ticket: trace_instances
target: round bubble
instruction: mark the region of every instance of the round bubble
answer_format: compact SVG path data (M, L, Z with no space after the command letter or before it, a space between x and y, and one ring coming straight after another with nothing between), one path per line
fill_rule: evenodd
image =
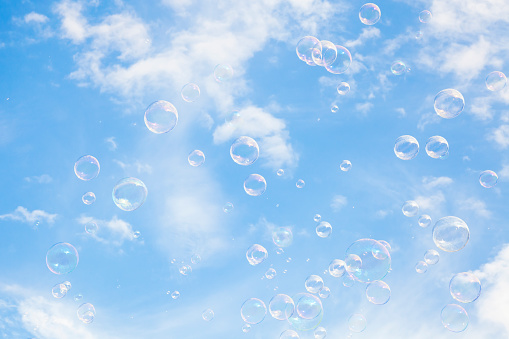
M344 287L348 287L348 288L353 286L355 282L355 278L351 275L349 274L347 274L343 276L343 281L342 283Z
M341 74L347 71L351 65L352 59L351 54L348 49L339 45L335 45L337 53L336 59L332 63L328 65L326 63L325 67L327 71L333 74Z
M191 258L191 263L196 264L200 263L201 261L201 256L197 254L194 254Z
M324 287L324 283L322 278L320 276L316 275L310 275L305 281L305 287L308 292L313 293L317 293Z
M287 247L291 245L293 241L293 234L290 228L288 227L278 227L273 231L272 238L274 244L280 247Z
M80 305L77 310L77 315L80 320L84 323L87 324L92 323L95 317L96 313L96 311L93 305L89 303L85 303L81 305Z
M352 167L352 163L348 160L343 160L341 164L340 163L340 167L341 171L345 172L349 171Z
M272 317L278 320L287 320L291 316L294 311L295 307L293 299L287 295L283 294L278 294L273 297L269 303L269 312Z
M350 274L351 274L360 270L362 266L362 260L358 255L354 254L348 254L345 258L345 265L346 271Z
M258 174L251 174L245 179L244 184L244 189L247 194L253 196L259 196L265 192L266 188L266 182L264 177Z
M266 278L270 280L274 278L275 277L277 273L275 269L274 268L270 268L266 271L265 276Z
M359 15L360 20L363 24L368 25L372 25L376 24L379 20L381 16L381 12L379 7L375 4L371 3L366 3L360 8Z
M417 140L413 137L409 135L403 135L396 139L395 145L394 147L394 151L397 157L403 160L410 160L416 157L419 151L419 144Z
M179 268L179 272L183 275L187 275L191 273L192 271L192 270L191 266L187 265L184 265Z
M469 272L457 273L459 274L454 275L450 282L449 287L450 293L453 298L458 301L464 303L469 303L475 301L479 296L481 292L481 282L473 273Z
M177 299L180 297L180 293L179 291L175 291L172 293L171 294L172 299L176 300Z
M319 66L327 66L333 63L337 56L337 50L336 45L329 41L323 40L314 45L311 53L312 59L315 64Z
M448 143L446 139L440 136L432 136L432 137L428 139L425 149L427 154L431 157L437 159L443 156L448 153L449 147Z
M52 295L56 298L62 298L67 294L68 290L65 284L61 283L54 285L52 289Z
M267 311L266 306L262 300L256 298L247 299L243 304L241 308L241 316L243 320L247 323L252 324L257 324L263 321L266 315Z
M347 256L351 254L359 256L361 259L362 264L360 269L351 273L354 278L362 282L368 283L377 280L382 280L387 274L391 266L391 257L389 252L385 246L376 240L370 239L361 239L356 241L347 249L346 254ZM378 253L375 258L374 253Z
M92 192L87 192L82 196L82 200L84 204L89 205L93 204L95 202L96 198L95 194Z
M303 331L310 330L316 328L320 323L323 318L323 308L321 302L319 298L311 294L305 293L300 293L292 297L295 303L295 307L294 311L288 320L292 325L295 329Z
M296 52L300 60L304 61L305 62L309 65L313 65L314 66L315 64L312 57L312 53L314 48L319 42L320 41L316 38L311 36L306 36L299 41L296 48Z
M386 304L389 300L391 295L391 291L389 285L383 281L376 280L372 282L367 285L366 290L366 295L368 300L372 303L377 305L381 305Z
M119 180L114 187L112 192L112 196L113 200L117 207L124 211L131 211L135 210L141 206L145 201L147 197L148 190L144 183L139 179L132 177L129 177Z
M244 333L248 333L251 329L251 325L247 324L245 324L242 326L242 330Z
M490 188L496 185L496 184L498 180L498 176L494 171L488 170L484 170L486 171L481 172L479 179L480 184L484 187L486 188Z
M314 338L317 339L323 339L325 338L327 334L326 329L322 327L319 327L315 329L314 334Z
M338 94L343 95L345 95L349 93L350 89L350 85L346 82L342 82L337 86L337 90Z
M90 155L86 155L79 158L75 163L74 167L74 171L77 177L82 180L87 181L91 180L95 178L99 175L100 169L100 165L98 160L94 157Z
M431 223L432 220L430 216L428 215L421 215L418 220L418 225L423 228L427 228Z
M346 268L346 264L343 260L337 259L335 259L330 262L328 270L329 270L329 274L334 277L341 277L345 274Z
M298 333L293 330L287 329L289 330L286 330L281 333L279 338L282 339L298 339L300 338L298 334Z
M155 102L148 106L145 112L144 119L146 127L152 132L158 134L166 133L172 130L176 125L178 121L178 114L177 110L174 105L164 100L160 100Z
M284 170L282 169L278 169L276 173L278 175L276 176L280 176L284 175Z
M233 76L233 69L230 65L226 64L218 64L214 69L214 77L216 81L220 83L229 81Z
M304 180L300 179L298 181L297 179L296 186L298 188L302 188L306 185L305 184Z
M77 250L70 244L61 242L54 245L49 249L46 255L46 263L49 270L54 273L60 275L69 273L75 269L78 264L79 260L79 256Z
M427 263L423 261L420 261L416 264L415 268L416 272L421 274L426 272L428 267Z
M348 326L351 331L357 333L363 332L367 326L367 322L365 317L361 314L352 314L348 320Z
M507 81L507 79L504 73L498 71L494 71L494 72L489 73L485 80L486 86L490 91L499 91L503 89L506 85Z
M465 309L458 305L454 304L448 304L442 309L441 313L441 317L442 323L447 330L454 332L463 332L467 327L469 322L469 318L467 313Z
M86 233L91 234L95 234L97 232L98 228L98 226L96 222L92 221L85 223L85 229Z
M211 321L214 317L214 311L211 309L205 309L207 310L203 311L202 316L203 320L207 321Z
M319 291L318 295L319 293L320 298L325 299L329 297L330 295L330 289L327 287L325 286Z
M423 34L424 33L420 30L418 31L417 31L415 35L415 39L419 40L420 39L422 38Z
M339 107L335 104L334 103L331 107L331 112L333 113L337 113L339 111Z
M200 95L200 90L199 86L193 83L188 83L183 87L181 91L181 95L184 101L188 102L192 102L197 101Z
M234 208L234 207L233 203L229 202L227 202L223 207L223 211L226 213L230 213Z
M140 237L141 236L141 232L139 231L134 231L133 233L133 237L136 239Z
M401 75L405 73L406 73L406 66L404 62L400 60L398 60L391 64L391 72L395 75Z
M320 222L321 220L321 215L317 214L316 213L313 219L315 222Z
M466 223L461 219L454 216L448 216L440 219L435 223L433 230L433 239L436 246L441 249L447 252L455 252L461 250L467 243L469 239L469 229Z
M200 150L195 150L191 152L188 157L188 161L191 166L196 167L202 165L205 161L205 157L204 153Z
M405 216L409 217L413 217L417 215L419 211L419 207L417 203L414 201L409 200L411 201L406 201L402 206L402 211Z
M268 257L268 253L266 249L262 246L258 244L253 244L255 245L250 246L246 252L246 257L249 263L250 264L254 266L259 264L263 262Z
M316 230L317 235L322 238L326 238L330 236L332 232L332 227L329 222L323 221L317 225Z
M449 119L457 117L463 110L465 105L464 98L460 92L454 89L446 89L441 91L435 96L434 103L434 108L437 114L443 118Z
M424 261L425 261L427 265L433 265L438 263L440 257L438 251L431 249L432 250L427 250L424 255Z
M432 17L432 13L428 10L424 10L420 12L419 17L419 21L422 23L429 23L431 21Z
M235 163L245 166L253 164L257 160L259 156L259 147L256 141L249 137L245 136L241 136L233 142L230 148L230 153L231 157Z

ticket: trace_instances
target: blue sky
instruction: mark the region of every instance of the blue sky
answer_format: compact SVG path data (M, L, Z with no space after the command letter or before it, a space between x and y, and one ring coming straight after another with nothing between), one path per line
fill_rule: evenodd
M509 179L509 86L498 92L490 92L483 81L491 71L507 71L509 4L504 0L385 1L379 4L382 19L371 27L360 23L358 12L364 2L315 0L233 1L162 0L153 2L40 1L1 1L0 26L0 65L3 75L0 90L0 152L3 156L0 214L0 266L0 333L6 338L275 338L292 325L269 316L245 334L239 307L249 298L259 298L267 304L276 293L294 295L305 291L304 280L313 273L321 276L332 294L323 301L324 316L322 324L329 338L508 338L509 326L506 306L509 302L509 239L506 189ZM383 279L391 286L392 297L386 305L373 305L366 299L364 282L347 289L340 279L324 273L332 259L343 259L350 244L365 237L390 242L393 270ZM406 200L416 200L422 214L431 215L432 225L443 216L457 216L468 224L471 238L463 250L451 254L437 249L432 238L432 227L419 228L416 217L406 218L400 210ZM440 322L440 310L447 304L456 303L449 293L449 281L455 273L473 271L483 284L479 300L463 305L470 317L469 327L461 334L449 332ZM349 48L353 65L342 75L329 74L323 67L310 67L296 57L295 48L300 38L310 35ZM148 186L148 200L132 213L119 210L110 197L115 183L125 177L137 177ZM179 124L168 134L154 134L147 129L142 118L148 105L157 100L168 100L179 110ZM51 273L44 263L47 250L57 242L73 243L81 256L76 270L62 277ZM465 98L465 110L455 119L441 119L432 108L435 95L445 88L456 88ZM260 157L253 165L240 167L229 155L230 144L241 135L250 136L259 143ZM87 154L97 157L102 167L98 178L81 182L72 171L76 159ZM419 140L420 152L416 158L405 162L394 155L394 140L407 133ZM438 134L448 140L451 155L445 160L429 158L424 149L427 139ZM255 198L244 193L243 181L252 172L265 176L267 192ZM280 225L292 228L294 243L277 255L271 232ZM269 252L268 259L255 267L248 264L244 251L253 244L262 244ZM440 251L440 262L421 275L413 268L429 248ZM94 322L86 325L77 318L76 309L83 302L93 303L97 312ZM201 98L191 104L181 99L180 89L190 81L200 86ZM213 71L216 64L231 64L234 77L224 84L214 81ZM497 185L489 190L479 185L479 173L490 168L500 176ZM331 237L317 237L313 217L317 213L333 226ZM368 322L364 332L349 333L348 317L361 312ZM51 296L51 287L68 279L73 287L62 300ZM197 148L207 157L203 166L190 167L186 156ZM402 59L410 70L399 77L390 72L392 62ZM94 219L100 228L95 235L86 234L83 224ZM351 91L342 97L335 90L341 80L350 83ZM434 16L428 24L419 23L419 13L427 8ZM233 110L240 110L240 121L234 126L225 123ZM89 190L98 198L88 207L80 199ZM215 318L208 323L200 317L205 309L214 309ZM346 158L353 163L350 172L340 172L339 165ZM178 271L182 264L192 265L192 272L185 277ZM273 280L262 278L271 266L278 272ZM235 204L232 213L221 210L227 201ZM313 338L313 331L300 331L300 338ZM175 301L166 293L178 290L181 295ZM203 259L196 265L189 260L197 253ZM301 190L294 185L299 178L306 182ZM336 114L329 111L332 104L340 106ZM424 33L421 39L414 38L419 29ZM280 177L275 174L281 167L286 173ZM82 293L82 301L72 299Z

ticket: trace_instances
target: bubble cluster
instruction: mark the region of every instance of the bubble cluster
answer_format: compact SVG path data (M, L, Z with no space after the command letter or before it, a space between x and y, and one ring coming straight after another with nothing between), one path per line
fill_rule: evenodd
M246 257L250 265L257 265L263 262L268 257L268 253L266 249L262 246L258 244L253 244L255 245L250 246L246 252Z
M397 157L403 160L410 160L416 157L419 151L419 144L417 140L413 137L409 135L403 135L396 139L395 145L394 147L394 151Z
M188 102L192 102L197 101L200 95L200 90L199 86L193 83L188 83L183 87L181 91L181 95L184 101Z
M188 156L188 161L191 166L196 167L200 166L201 165L205 162L205 157L204 153L200 150L193 150Z
M360 20L363 24L368 25L372 25L376 24L379 20L381 16L381 12L379 7L375 4L371 3L366 3L360 8L359 15Z
M422 23L429 23L431 21L432 17L432 13L428 10L424 10L420 12L419 17L419 21Z
M166 133L172 130L176 125L178 121L178 114L177 110L174 105L164 100L160 100L155 102L148 106L145 112L144 117L145 124L148 129L152 132L158 134Z
M409 217L413 217L417 215L419 211L419 207L417 203L417 202L410 200L408 201L406 201L402 206L402 212L405 216Z
M448 143L446 139L440 136L432 136L432 137L428 139L425 149L426 149L426 153L431 157L437 159L442 157L448 153L449 147Z
M313 293L317 293L324 287L324 283L322 278L320 276L316 275L309 275L305 281L305 287L308 292Z
M405 73L407 69L405 64L403 61L399 60L396 61L391 64L391 72L395 75L401 75Z
M290 296L283 294L277 294L270 300L269 305L269 312L272 317L278 320L286 320L293 314L295 306L294 302Z
M261 300L256 298L250 298L244 302L241 308L241 316L244 321L249 324L257 324L263 321L266 315L267 311L265 303Z
M338 94L343 95L345 95L349 93L350 89L350 85L346 82L342 82L338 84L337 89Z
M148 192L147 188L143 182L139 179L132 177L127 177L117 182L113 189L112 196L113 200L117 207L124 211L131 211L135 210L141 206L145 201L147 197Z
M89 205L93 204L95 202L96 198L95 194L92 192L87 192L82 196L82 200L84 204Z
M87 181L91 180L95 178L99 175L100 169L100 165L98 160L94 157L90 155L86 155L79 158L75 163L74 167L74 171L77 177L83 181Z
M442 250L448 252L455 252L461 250L467 244L470 235L468 225L461 219L454 216L449 216L439 219L435 224L433 230L433 239L436 246Z
M278 227L273 231L272 238L272 239L275 245L281 247L287 247L291 245L293 241L293 234L291 228L287 227Z
M259 196L265 192L266 188L267 185L264 177L258 174L251 174L245 179L244 184L244 189L247 194L253 196Z
M348 160L343 160L341 164L340 163L340 167L341 171L345 172L349 171L352 167L352 163Z
M84 303L78 307L77 312L78 319L82 321L83 323L88 324L92 323L95 317L96 313L95 307L92 304L88 303Z
M391 291L389 285L383 281L377 280L368 284L366 288L366 294L368 301L374 304L379 305L383 305L389 301L391 295Z
M337 54L337 49L335 44L331 42L326 40L322 40L315 44L312 50L311 54L313 62L318 66L324 66L322 67L328 66L336 60Z
M75 269L78 264L79 260L79 256L77 250L71 244L62 242L54 244L47 252L46 257L46 263L49 270L54 273L59 275L66 274L71 272Z
M442 309L441 314L441 318L443 326L450 331L455 332L463 332L467 327L469 322L469 318L467 313L465 309L458 305L454 304L448 304Z
M507 81L507 79L504 73L498 71L494 71L494 72L489 73L485 81L487 89L493 92L502 90L506 85Z
M214 77L216 81L220 83L229 81L233 76L233 69L230 65L226 64L218 64L214 69Z
M479 179L480 184L484 187L486 188L490 188L494 187L497 183L498 179L498 175L493 171L489 170L484 170L486 171L481 172Z
M316 228L316 233L319 237L324 238L326 238L330 236L332 232L332 228L331 224L325 221L323 221L319 223Z
M252 164L258 159L259 155L259 146L255 140L247 136L241 136L235 140L232 144L230 148L230 155L234 162L240 165L247 166Z
M434 103L434 108L437 114L443 118L449 119L457 117L463 110L465 105L464 98L460 92L454 89L446 89L441 91L435 96Z
M459 273L453 276L450 282L449 287L450 293L453 298L458 301L464 303L469 303L475 301L479 296L481 292L481 282L473 273L469 272L462 272L464 273Z

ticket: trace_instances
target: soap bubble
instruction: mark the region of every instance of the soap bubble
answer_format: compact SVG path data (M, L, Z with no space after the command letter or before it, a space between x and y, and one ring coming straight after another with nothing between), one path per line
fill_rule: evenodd
M87 181L91 180L95 178L99 175L100 169L100 165L98 160L94 157L90 155L86 155L79 158L75 163L74 167L74 171L77 177L82 180Z
M331 105L331 112L333 113L337 113L339 111L339 107L335 104Z
M205 156L203 152L200 150L195 150L191 152L188 157L188 161L191 166L195 167L199 166L203 164L205 160Z
M279 339L298 339L300 338L297 332L293 331L295 330L286 330L281 333Z
M235 140L232 144L230 148L230 154L233 161L240 165L246 166L250 165L258 159L259 155L259 147L256 141L249 137L245 136L241 136Z
M352 165L350 161L348 160L343 160L341 164L340 165L340 169L344 172L345 172L349 171L352 167Z
M329 222L323 221L321 222L320 222L316 228L316 232L318 236L322 238L326 238L330 236L332 232L332 227Z
M291 245L293 241L293 234L290 228L288 227L278 227L273 231L272 238L274 244L280 247L287 247Z
M233 76L233 69L230 65L226 64L218 64L214 69L214 77L216 81L220 83L229 81Z
M275 269L274 268L270 268L266 271L265 276L266 278L270 280L274 278L276 275L277 274Z
M327 333L325 328L321 327L319 327L315 329L314 334L314 338L317 339L323 339L325 338Z
M263 262L268 257L268 253L266 249L262 246L258 244L253 244L255 245L250 246L246 252L246 257L250 265L257 265Z
M93 305L89 303L85 303L81 305L80 305L77 310L77 315L80 320L84 323L87 324L92 323L95 317L96 313L96 311Z
M338 94L342 95L346 95L350 90L350 85L346 82L342 82L337 86L337 90Z
M211 309L207 309L203 311L202 316L203 320L207 321L211 321L214 317L214 311Z
M175 300L179 298L180 296L180 292L178 291L173 291L175 292L171 293L171 298Z
M403 135L396 139L395 145L394 147L394 151L397 157L403 160L410 160L416 157L419 151L419 144L417 140L413 137L409 135Z
M284 175L284 170L282 169L278 169L276 173L278 175L276 176L280 176Z
M345 258L344 263L345 261L345 265L346 271L350 274L351 274L360 270L362 266L362 260L358 255L354 254L348 254Z
M86 233L91 234L95 234L97 232L98 228L98 226L96 222L92 221L85 223L85 229Z
M467 243L469 239L469 229L466 223L462 219L452 216L448 216L440 219L436 222L433 231L433 239L437 247L447 252L455 252L461 250Z
M440 136L432 136L432 137L428 139L425 149L427 154L431 157L436 159L441 157L448 153L449 147L448 143L446 139Z
M308 292L313 293L317 293L323 288L324 284L323 280L320 276L316 275L310 275L305 281L305 287Z
M253 196L259 196L265 192L266 188L266 182L264 177L258 174L251 174L245 179L244 184L244 189L247 194Z
M95 194L92 192L87 192L82 196L82 200L84 204L89 205L93 204L95 202L96 198Z
M366 294L368 301L376 305L381 305L386 304L389 300L391 295L391 291L389 285L383 281L377 280L368 284L366 288Z
M325 40L320 41L313 47L311 55L314 63L319 66L327 66L334 62L337 56L337 50L336 46L332 42Z
M458 301L464 303L469 303L475 301L479 296L481 292L481 282L473 273L469 272L457 273L459 274L454 275L450 282L449 287L450 293L453 298Z
M74 296L74 301L79 301L83 299L83 295L79 294L78 294Z
M422 23L428 23L430 22L432 18L432 14L431 12L427 10L424 10L420 12L419 17L419 21Z
M359 256L362 264L359 270L352 271L351 274L355 279L365 283L377 280L382 280L387 274L391 266L391 257L389 252L385 246L377 241L372 239L360 239L351 244L346 252L347 258L350 254ZM377 258L372 254L377 253ZM348 269L348 262L347 264L347 271Z
M176 108L170 103L164 100L160 100L155 102L148 106L145 112L144 119L146 127L152 132L158 134L166 133L172 130L176 125L178 121L178 113Z
M296 48L296 52L299 58L300 59L305 62L309 65L313 65L314 66L315 64L312 57L312 53L314 46L320 41L316 38L311 36L306 36L299 41Z
M345 274L346 268L346 264L343 260L337 259L333 259L329 265L329 274L334 277L341 277Z
M441 313L441 317L442 323L444 327L453 332L463 332L467 327L469 322L469 318L467 313L465 309L458 305L454 304L448 304L442 309Z
M406 201L402 206L402 211L405 216L409 217L413 217L417 215L419 211L419 207L417 203L417 202L409 200L410 201Z
M419 40L420 39L422 38L423 34L424 33L420 30L418 31L417 31L415 35L415 39Z
M438 263L440 257L438 251L431 249L432 250L427 250L424 255L424 261L429 265L433 265Z
M179 272L183 275L187 275L191 273L192 271L192 270L191 266L187 265L184 265L179 268Z
M292 325L296 329L302 331L310 330L316 328L319 324L323 318L323 307L321 302L319 298L311 294L305 293L300 293L292 297L295 303L295 307L294 311L288 320Z
M489 73L485 80L486 86L490 91L499 91L505 87L507 82L507 81L506 77L504 73L498 71L494 71L494 72Z
M330 289L327 287L325 286L319 291L318 295L319 293L320 298L325 299L329 297L330 295Z
M337 53L336 59L330 64L325 66L327 71L333 74L341 74L347 71L351 65L352 59L351 54L348 49L339 45L335 45Z
M406 66L404 62L400 60L396 60L398 61L393 62L391 66L391 72L395 75L401 75L405 73L406 73Z
M136 239L140 237L141 235L140 231L134 231L133 233L133 237Z
M419 261L416 265L415 268L416 272L421 274L426 272L428 267L427 263L423 261Z
M495 172L490 170L485 170L487 171L484 171L480 174L479 181L482 186L486 188L490 188L496 185L496 184L498 180L498 176Z
M247 324L244 324L242 328L242 330L244 333L248 333L251 329L251 325Z
M430 216L428 215L421 215L418 220L418 222L419 226L423 228L427 228L431 223L432 220Z
M373 25L378 22L381 16L381 12L379 8L376 4L370 3L365 3L361 8L359 12L359 17L361 22L366 25Z
M200 90L199 86L193 83L188 83L183 87L181 91L181 95L184 101L189 102L193 102L197 100L199 98L200 94Z
M55 298L59 299L64 297L67 294L68 290L65 284L61 283L54 285L52 289L52 294Z
M128 177L118 181L113 189L112 196L114 202L121 210L126 211L131 211L135 210L141 206L145 201L148 193L147 188L143 182L139 179L132 177Z
M315 222L320 222L321 220L321 215L317 214L316 213L313 219Z
M364 331L367 325L367 322L365 318L362 314L353 314L348 320L348 325L349 329L353 332L359 333Z
M283 294L278 294L273 297L269 303L269 312L274 319L281 320L287 320L291 316L294 311L295 306L292 298L287 295Z
M194 254L191 258L191 263L193 264L197 264L201 262L201 256L197 254Z
M234 208L234 207L233 203L229 202L227 202L223 207L223 211L226 213L230 213Z
M437 114L443 118L449 119L457 117L461 113L464 108L465 104L464 98L460 92L454 89L446 89L441 91L435 96L434 103L434 108Z
M77 251L71 244L67 243L60 242L53 245L48 251L46 255L46 263L49 270L54 273L60 275L69 273L75 269L78 264L79 260L79 256Z
M300 179L298 181L297 179L296 186L298 188L302 188L306 185L305 184L304 180Z
M244 302L241 308L241 316L243 320L247 323L252 324L257 324L263 321L266 315L267 311L266 307L263 301L259 299L255 298L250 298Z

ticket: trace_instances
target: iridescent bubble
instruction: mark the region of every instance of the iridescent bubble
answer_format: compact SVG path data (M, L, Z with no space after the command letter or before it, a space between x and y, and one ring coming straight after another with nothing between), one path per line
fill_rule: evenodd
M89 205L93 204L95 202L96 198L95 194L92 192L87 192L82 196L82 200L84 204Z
M360 270L362 266L362 259L356 254L348 254L345 258L344 263L345 261L345 267L346 271L350 274L360 271Z
M421 215L418 220L418 225L423 228L427 228L431 223L432 220L430 216L428 215Z
M223 207L224 214L225 213L230 213L234 208L234 207L233 203L229 202L227 202Z
M441 313L441 317L442 323L447 330L454 332L463 332L467 327L469 322L469 318L467 313L465 309L458 305L454 304L448 304L442 309Z
M446 89L439 92L436 96L434 100L434 108L437 114L443 118L449 119L457 117L463 110L465 105L464 99L461 93L454 89Z
M140 237L141 236L141 232L139 231L134 231L133 233L133 237L136 239Z
M331 112L333 113L337 113L339 111L339 107L335 104L331 105Z
M317 214L316 213L313 219L315 222L320 222L321 220L321 215Z
M342 95L346 95L350 90L350 85L346 82L342 82L337 86L337 90L338 94Z
M430 22L432 18L432 14L431 12L427 10L424 10L420 12L419 17L419 21L422 23L428 23Z
M348 160L343 160L341 164L340 163L340 167L341 171L345 172L349 171L352 167L352 163Z
M242 328L242 330L244 333L248 333L251 329L251 325L247 324L244 324Z
M459 274L454 275L450 282L449 287L450 293L453 298L458 301L464 303L469 303L475 301L479 296L481 292L481 282L473 273L469 272L457 273Z
M214 69L214 77L216 81L220 83L229 81L233 76L233 69L230 65L226 64L218 64Z
M315 64L312 57L312 53L314 46L320 41L316 38L311 36L306 36L299 41L296 48L296 52L300 60L304 61L305 62L309 65L310 65L314 66Z
M230 148L230 153L231 157L235 163L245 166L250 165L255 162L258 158L259 154L259 146L255 140L247 136L241 136L235 140L232 144Z
M439 260L439 255L438 251L431 249L429 250L427 250L424 255L424 261L427 263L425 264L432 265L437 264Z
M181 91L181 95L184 101L189 102L193 102L197 100L199 98L200 94L200 90L199 86L193 83L188 83L183 87Z
M432 136L432 137L428 139L425 149L426 149L426 153L431 157L437 159L443 156L447 153L448 153L449 147L448 143L446 139L440 136Z
M197 254L194 254L191 258L191 263L196 264L200 263L201 261L201 256Z
M496 184L498 180L498 176L494 171L488 170L484 170L486 171L481 172L479 179L480 184L484 187L487 188L491 188L496 185Z
M263 301L259 299L255 298L250 298L244 302L241 308L241 316L243 320L247 323L252 324L257 324L263 321L266 315L267 311L266 307Z
M368 301L376 305L381 305L386 304L389 300L391 295L391 291L389 285L383 281L378 280L372 282L367 285L366 290L366 294Z
M363 24L368 25L373 25L378 22L381 16L381 12L379 8L376 4L370 3L366 3L360 8L359 15L360 20Z
M266 188L266 182L264 177L258 174L251 174L245 179L244 184L244 189L247 194L253 196L259 196L265 192Z
M266 271L265 276L266 278L270 280L274 278L276 275L277 274L275 269L274 268L270 268Z
M79 158L75 163L74 167L74 171L77 177L82 180L87 181L91 180L95 178L99 175L100 169L100 165L98 160L94 157L90 155L86 155Z
M332 232L332 228L331 224L325 221L322 221L317 225L316 230L317 235L322 238L326 238L330 236Z
M52 294L54 297L59 299L64 297L67 294L68 290L64 283L60 283L55 285L54 285L52 289Z
M70 244L61 242L53 245L48 251L46 255L46 263L49 270L54 273L60 275L69 273L75 269L78 264L79 260L79 256L77 250Z
M88 324L92 323L95 317L96 313L96 311L93 305L89 303L85 303L81 305L80 305L77 310L77 315L78 317L83 323Z
M305 281L305 287L308 292L313 293L317 293L324 287L324 283L322 278L320 276L316 275L310 275Z
M298 181L297 179L296 186L298 188L302 188L306 185L305 184L304 180L300 179Z
M349 254L360 256L362 265L361 268L352 272L353 277L358 280L365 283L377 280L382 280L387 274L391 266L391 257L389 252L386 247L377 241L372 239L361 239L356 241L347 249L346 253L347 257ZM372 254L378 253L377 258ZM348 262L347 264L347 271L348 269Z
M199 166L203 164L205 160L205 156L203 152L200 150L193 150L188 156L188 161L191 166L195 167Z
M298 334L298 333L293 330L288 329L288 330L283 331L280 335L279 339L298 339L300 338Z
M336 45L331 42L326 40L323 40L314 45L311 53L312 59L315 64L319 66L327 66L333 63L337 56L337 50Z
M129 177L119 180L113 189L112 196L113 200L117 207L124 211L131 211L135 210L141 206L145 201L148 193L147 188L143 182L139 179L132 177Z
M335 60L330 64L325 66L327 71L333 74L341 74L347 71L351 65L352 59L351 54L348 49L340 45L336 45L337 56Z
M250 246L246 252L246 257L249 263L250 264L254 266L259 264L263 262L268 257L268 253L266 249L262 246L258 244L253 244L255 245Z
M362 314L353 314L348 320L348 325L349 329L353 332L359 333L364 331L367 325L367 322L365 318Z
M494 71L494 72L489 73L485 80L486 86L490 91L499 91L503 89L506 85L507 81L507 79L504 73L498 71Z
M192 271L192 270L191 266L187 265L184 265L179 268L179 272L183 275L187 275L191 273Z
M320 298L325 299L329 297L330 295L330 289L327 287L325 286L319 291L318 295L319 293Z
M327 334L326 329L322 327L319 327L315 329L314 334L314 338L317 339L323 339L325 338Z
M311 330L317 327L323 318L323 308L321 302L319 298L311 294L305 293L299 293L293 297L295 304L295 309L291 316L288 319L294 328L301 331Z
M334 277L341 277L345 274L346 268L346 264L343 260L337 259L335 259L330 262L328 270L329 270L329 274Z
M92 221L85 223L85 229L86 233L91 234L95 234L97 232L98 228L98 226L96 222Z
M173 291L175 292L171 293L171 298L175 300L179 298L180 296L180 292L178 291Z
M145 112L144 117L145 124L148 129L152 132L158 134L166 133L172 130L176 125L178 121L178 113L176 108L170 103L164 100L160 100L155 102L148 106Z
M419 144L415 138L409 135L403 135L398 138L395 143L394 150L397 157L403 160L410 160L416 157L419 151Z
M295 306L292 298L287 295L283 294L278 294L273 297L269 303L269 312L274 319L281 320L287 320L291 316L294 311Z
M406 73L406 66L404 62L400 60L396 60L398 61L393 62L391 66L391 72L395 75L401 75L405 73Z
M469 239L469 229L466 223L462 219L452 216L448 216L440 219L435 223L433 230L433 239L436 246L441 249L447 252L455 252L461 250L467 243Z
M214 317L214 311L211 309L207 309L203 311L202 316L203 320L207 321L211 321Z
M288 227L278 227L273 231L272 238L274 244L280 247L287 247L291 245L293 241L293 234L290 228Z
M410 200L408 201L406 201L402 206L402 211L405 216L409 217L413 217L417 215L419 211L419 207L417 203L417 202Z
M349 274L347 274L343 276L343 283L342 281L343 286L348 288L353 286L355 282L355 278L351 275Z
M421 274L426 272L428 267L427 263L423 261L420 261L416 264L415 268L416 272Z
M392 249L390 244L386 241L382 240L378 240L378 242L382 244L388 251L390 253Z

